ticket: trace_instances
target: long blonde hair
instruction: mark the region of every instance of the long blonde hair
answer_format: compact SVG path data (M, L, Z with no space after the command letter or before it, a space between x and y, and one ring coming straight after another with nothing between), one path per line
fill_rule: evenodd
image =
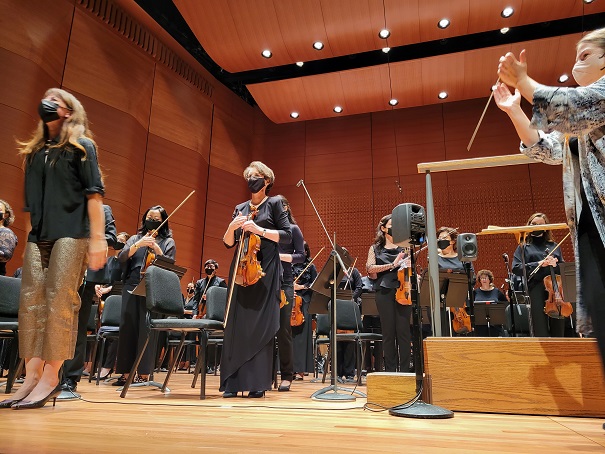
M64 90L57 88L51 88L45 93L43 98L53 95L61 99L71 112L70 116L64 120L61 131L58 138L58 143L51 145L51 148L62 148L69 144L80 150L84 153L82 160L86 160L86 150L77 140L81 138L85 138L89 140L96 146L93 139L93 135L89 128L87 115L82 105L76 97ZM18 141L20 155L24 157L24 164L30 161L33 155L43 147L48 138L48 128L41 120L29 141Z

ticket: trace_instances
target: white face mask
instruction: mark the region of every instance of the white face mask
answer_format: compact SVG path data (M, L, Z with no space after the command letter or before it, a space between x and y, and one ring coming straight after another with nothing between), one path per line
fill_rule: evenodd
M598 47L592 44L584 44L579 48L575 65L572 70L572 73L575 80L580 86L587 86L599 80L605 73L605 52Z

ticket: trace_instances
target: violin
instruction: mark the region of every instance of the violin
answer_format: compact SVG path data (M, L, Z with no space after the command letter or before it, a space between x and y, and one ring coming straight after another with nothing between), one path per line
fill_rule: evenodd
M402 305L412 305L411 294L411 283L412 267L403 267L398 270L397 275L400 285L396 292L395 298L397 302Z
M303 300L301 296L295 293L294 304L292 309L291 320L290 322L291 326L300 326L304 323L305 319L304 314L302 310L302 306ZM319 256L324 249L324 246L315 256L299 274L293 283L297 283L298 280L311 265L315 259Z
M450 310L453 314L453 318L452 323L454 331L459 334L463 334L467 333L471 331L471 322L469 314L467 312L465 307L450 307Z
M281 290L280 293L280 306L279 304L280 309L287 305L288 303L284 290Z
M546 289L549 295L545 302L544 313L550 317L559 319L568 317L573 313L573 308L570 302L565 302L563 292L562 280L561 276L554 273L554 267L550 266L550 276L544 277L543 281Z
M262 269L261 264L256 255L260 250L261 240L260 236L250 232L243 232L240 242L240 247L235 275L235 284L245 287L256 284L265 274ZM247 220L253 220L259 210L251 205L251 210L247 217Z

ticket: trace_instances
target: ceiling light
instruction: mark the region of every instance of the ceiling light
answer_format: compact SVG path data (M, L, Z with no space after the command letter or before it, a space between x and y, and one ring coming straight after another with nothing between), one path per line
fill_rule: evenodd
M335 106L333 110L336 113L341 113L343 110L344 109L340 106Z
M438 27L442 29L443 29L447 28L450 24L450 20L446 18L442 18L438 23Z
M389 47L384 47L383 49L382 47L382 51L383 53L387 53L392 49Z
M270 50L266 49L262 51L261 54L264 58L271 58L272 56L272 52Z
M299 113L297 112L291 112L290 117L294 119L297 119L299 117Z
M503 18L507 18L512 16L514 12L514 9L511 7L506 7L502 10L501 15Z
M298 67L302 67L304 64L304 62L300 61L298 62L296 62L296 64Z
M511 29L508 27L504 27L500 29L501 34L505 34Z
M439 93L438 96L439 99L446 99L448 97L448 93L444 91L443 91Z
M313 43L313 48L317 50L322 50L324 46L323 42L317 41Z
M394 98L390 100L389 103L391 106L395 106L400 102L396 99Z
M378 33L379 37L383 39L387 39L390 35L390 31L387 29L383 29Z
M595 0L584 0L584 3L589 4L593 2Z
M564 83L568 81L569 80L569 76L566 74L562 74L558 79L558 80L560 83Z

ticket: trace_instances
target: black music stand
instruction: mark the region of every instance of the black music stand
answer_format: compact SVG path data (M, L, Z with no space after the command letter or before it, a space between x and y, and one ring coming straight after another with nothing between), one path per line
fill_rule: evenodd
M186 268L176 265L174 260L168 257L161 255L157 255L155 259L152 263L154 266L174 272L178 276L179 280L183 277L187 270ZM137 387L154 386L161 389L164 384L153 381L155 367L151 373L147 382L137 383L132 383L129 387ZM146 277L144 274L140 282L131 293L138 296L146 297ZM152 342L154 353L153 355L155 359L158 338L156 332L152 332ZM124 387L119 387L116 391L121 391ZM170 392L170 389L166 388L166 392Z
M488 332L490 334L490 326L497 325L505 326L505 309L508 304L504 302L474 301L474 312L475 326L487 326Z
M577 302L576 279L576 266L575 262L562 262L558 264L563 285L565 301L573 303Z
M351 258L345 250L334 242L334 246L329 258L310 288L315 292L311 300L309 308L309 313L327 313L327 302L332 300L331 309L330 343L331 361L331 384L313 393L310 397L316 400L345 401L357 400L353 394L357 394L361 397L367 397L363 392L342 387L337 386L337 353L336 312L337 288L344 275L344 270L349 268L352 262ZM346 393L340 393L337 391L346 391ZM322 296L315 296L318 294Z

